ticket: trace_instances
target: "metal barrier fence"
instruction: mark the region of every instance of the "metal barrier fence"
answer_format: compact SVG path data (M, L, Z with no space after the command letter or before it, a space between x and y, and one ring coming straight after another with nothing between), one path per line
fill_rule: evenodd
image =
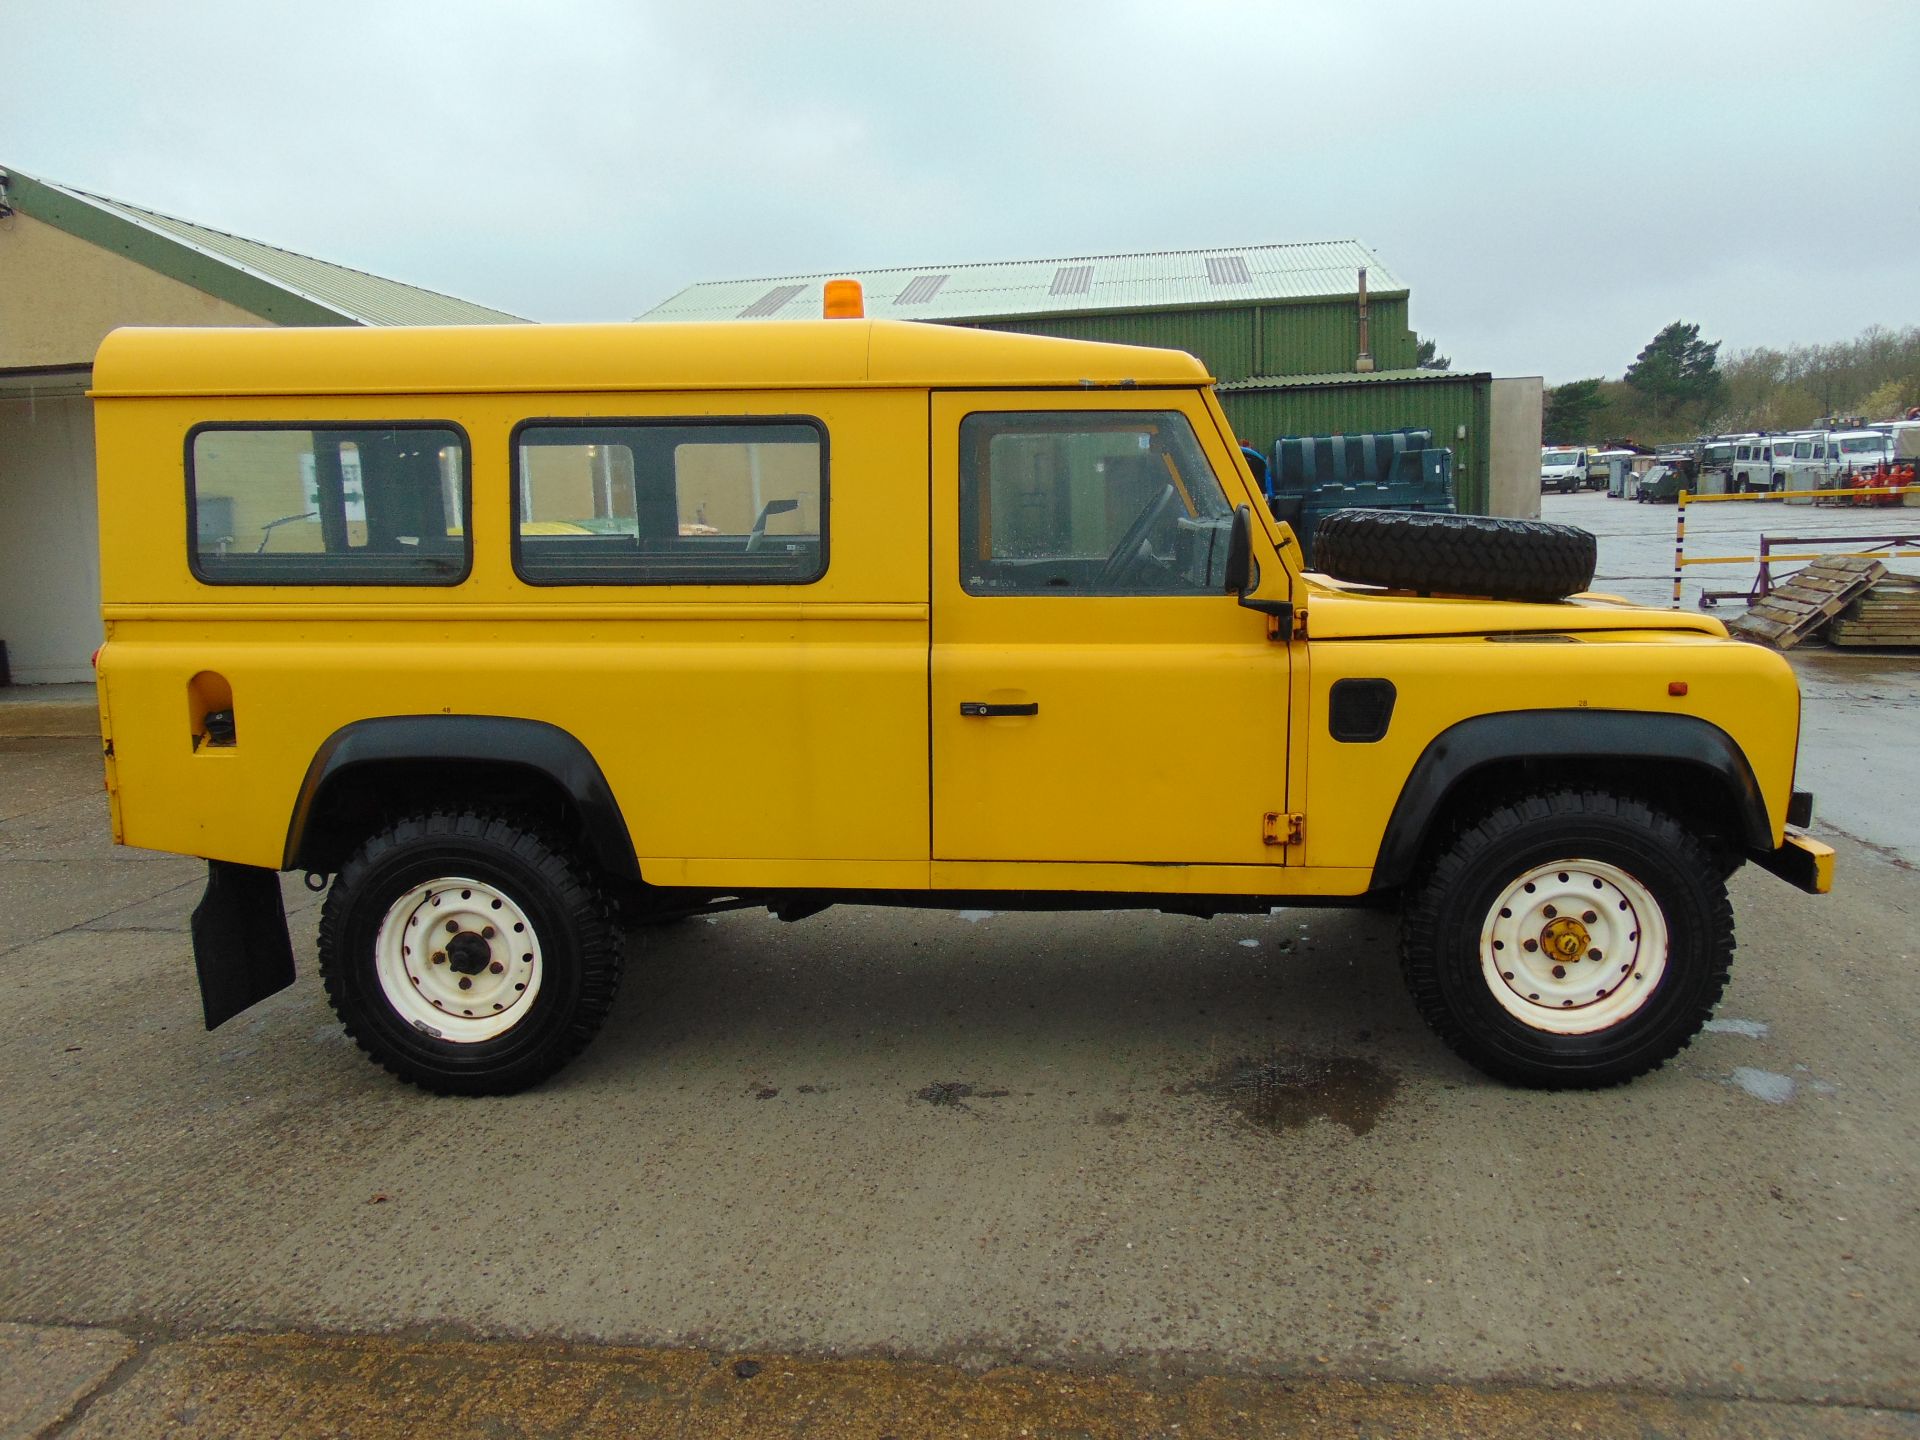
M1751 492L1693 495L1683 490L1677 496L1674 569L1671 609L1681 609L1683 569L1688 566L1723 564L1760 563L1762 578L1755 583L1771 586L1770 564L1782 561L1811 561L1830 556L1861 555L1873 558L1920 558L1920 548L1884 549L1886 545L1920 547L1920 532L1887 536L1846 535L1842 536L1762 537L1760 551L1752 555L1688 557L1685 553L1685 526L1687 506L1709 503L1742 502L1804 498L1851 502L1882 496L1903 496L1920 492L1920 485L1834 490ZM1872 543L1873 549L1844 551L1823 550L1804 554L1773 554L1770 542L1790 544L1821 544L1827 539L1857 544Z

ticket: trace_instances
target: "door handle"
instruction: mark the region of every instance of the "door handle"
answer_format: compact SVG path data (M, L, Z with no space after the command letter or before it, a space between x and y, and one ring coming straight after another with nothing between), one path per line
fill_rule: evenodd
M962 701L960 705L960 714L964 717L1031 716L1038 714L1039 706L1037 702L1006 704L993 704L984 702Z

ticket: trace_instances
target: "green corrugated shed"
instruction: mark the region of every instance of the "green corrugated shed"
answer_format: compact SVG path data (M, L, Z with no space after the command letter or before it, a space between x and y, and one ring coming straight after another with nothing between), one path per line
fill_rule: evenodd
M1357 240L1330 241L861 270L698 283L684 289L639 317L648 321L817 318L821 313L823 286L831 278L852 278L862 283L869 317L974 322L1062 315L1090 315L1349 298L1356 294L1359 269L1367 268L1370 295L1384 299L1406 296L1406 286Z
M1456 505L1462 512L1486 514L1490 506L1491 374L1410 369L1386 371L1256 377L1219 386L1220 399L1239 439L1270 456L1275 439L1290 436L1350 434L1420 427L1433 431L1435 444L1453 450Z
M1345 240L1003 262L939 265L697 283L640 316L645 321L808 318L820 315L825 281L841 277L860 281L871 318L914 319L1011 331L1180 349L1199 356L1221 380L1351 369L1359 352L1358 289L1363 268L1368 282L1371 354L1380 369L1414 366L1419 341L1409 326L1407 287L1358 241Z
M1408 288L1358 241L1331 242L838 272L863 283L867 315L1182 350L1199 357L1219 380L1223 404L1241 437L1267 452L1278 437L1427 427L1454 455L1456 503L1464 511L1485 512L1490 488L1490 376L1416 370L1418 339L1410 325ZM809 317L820 313L825 274L702 283L689 287L640 318L650 320ZM1361 266L1367 271L1371 373L1355 372L1359 351L1358 285Z
M1358 317L1354 299L1338 301L1302 301L1246 306L1144 310L1122 313L1045 316L953 322L991 329L1178 349L1199 356L1221 381L1240 381L1256 375L1282 375L1328 371L1353 363L1358 351ZM1406 324L1407 300L1401 297L1370 301L1370 344L1377 364L1383 368L1411 367L1415 363L1418 341Z

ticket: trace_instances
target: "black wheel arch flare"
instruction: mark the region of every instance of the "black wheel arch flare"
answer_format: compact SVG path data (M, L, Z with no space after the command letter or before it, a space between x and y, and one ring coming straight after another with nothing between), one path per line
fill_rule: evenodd
M1656 761L1683 765L1714 781L1738 820L1745 844L1751 849L1772 850L1773 838L1764 795L1742 749L1723 729L1695 716L1575 708L1502 712L1468 718L1444 730L1428 744L1409 774L1382 837L1370 888L1377 891L1400 885L1410 878L1427 843L1434 820L1476 771L1517 761Z
M620 807L597 761L579 739L555 724L526 718L477 715L398 715L355 721L334 732L316 751L300 787L290 818L282 869L328 868L315 853L315 820L326 813L328 798L353 781L356 773L412 761L442 767L469 764L503 767L528 772L564 794L578 819L582 839L592 862L609 877L625 881L640 878L635 850Z

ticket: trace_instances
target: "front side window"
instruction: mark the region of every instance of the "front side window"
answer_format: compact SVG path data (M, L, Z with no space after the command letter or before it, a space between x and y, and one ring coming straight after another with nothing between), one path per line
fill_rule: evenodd
M1223 590L1232 510L1187 421L1179 412L1104 411L978 413L960 424L961 583L970 594L1079 594L1124 595L1218 593Z
M537 584L802 584L820 579L826 568L827 450L825 429L813 420L528 422L519 427L514 440L515 566L521 578Z
M219 584L456 584L469 573L471 548L465 524L468 489L467 448L463 433L444 425L310 427L272 424L200 426L190 434L187 458L191 569L201 581Z
M1813 448L1811 442L1801 441L1795 443L1793 447L1793 456L1797 459L1807 459L1813 457Z

